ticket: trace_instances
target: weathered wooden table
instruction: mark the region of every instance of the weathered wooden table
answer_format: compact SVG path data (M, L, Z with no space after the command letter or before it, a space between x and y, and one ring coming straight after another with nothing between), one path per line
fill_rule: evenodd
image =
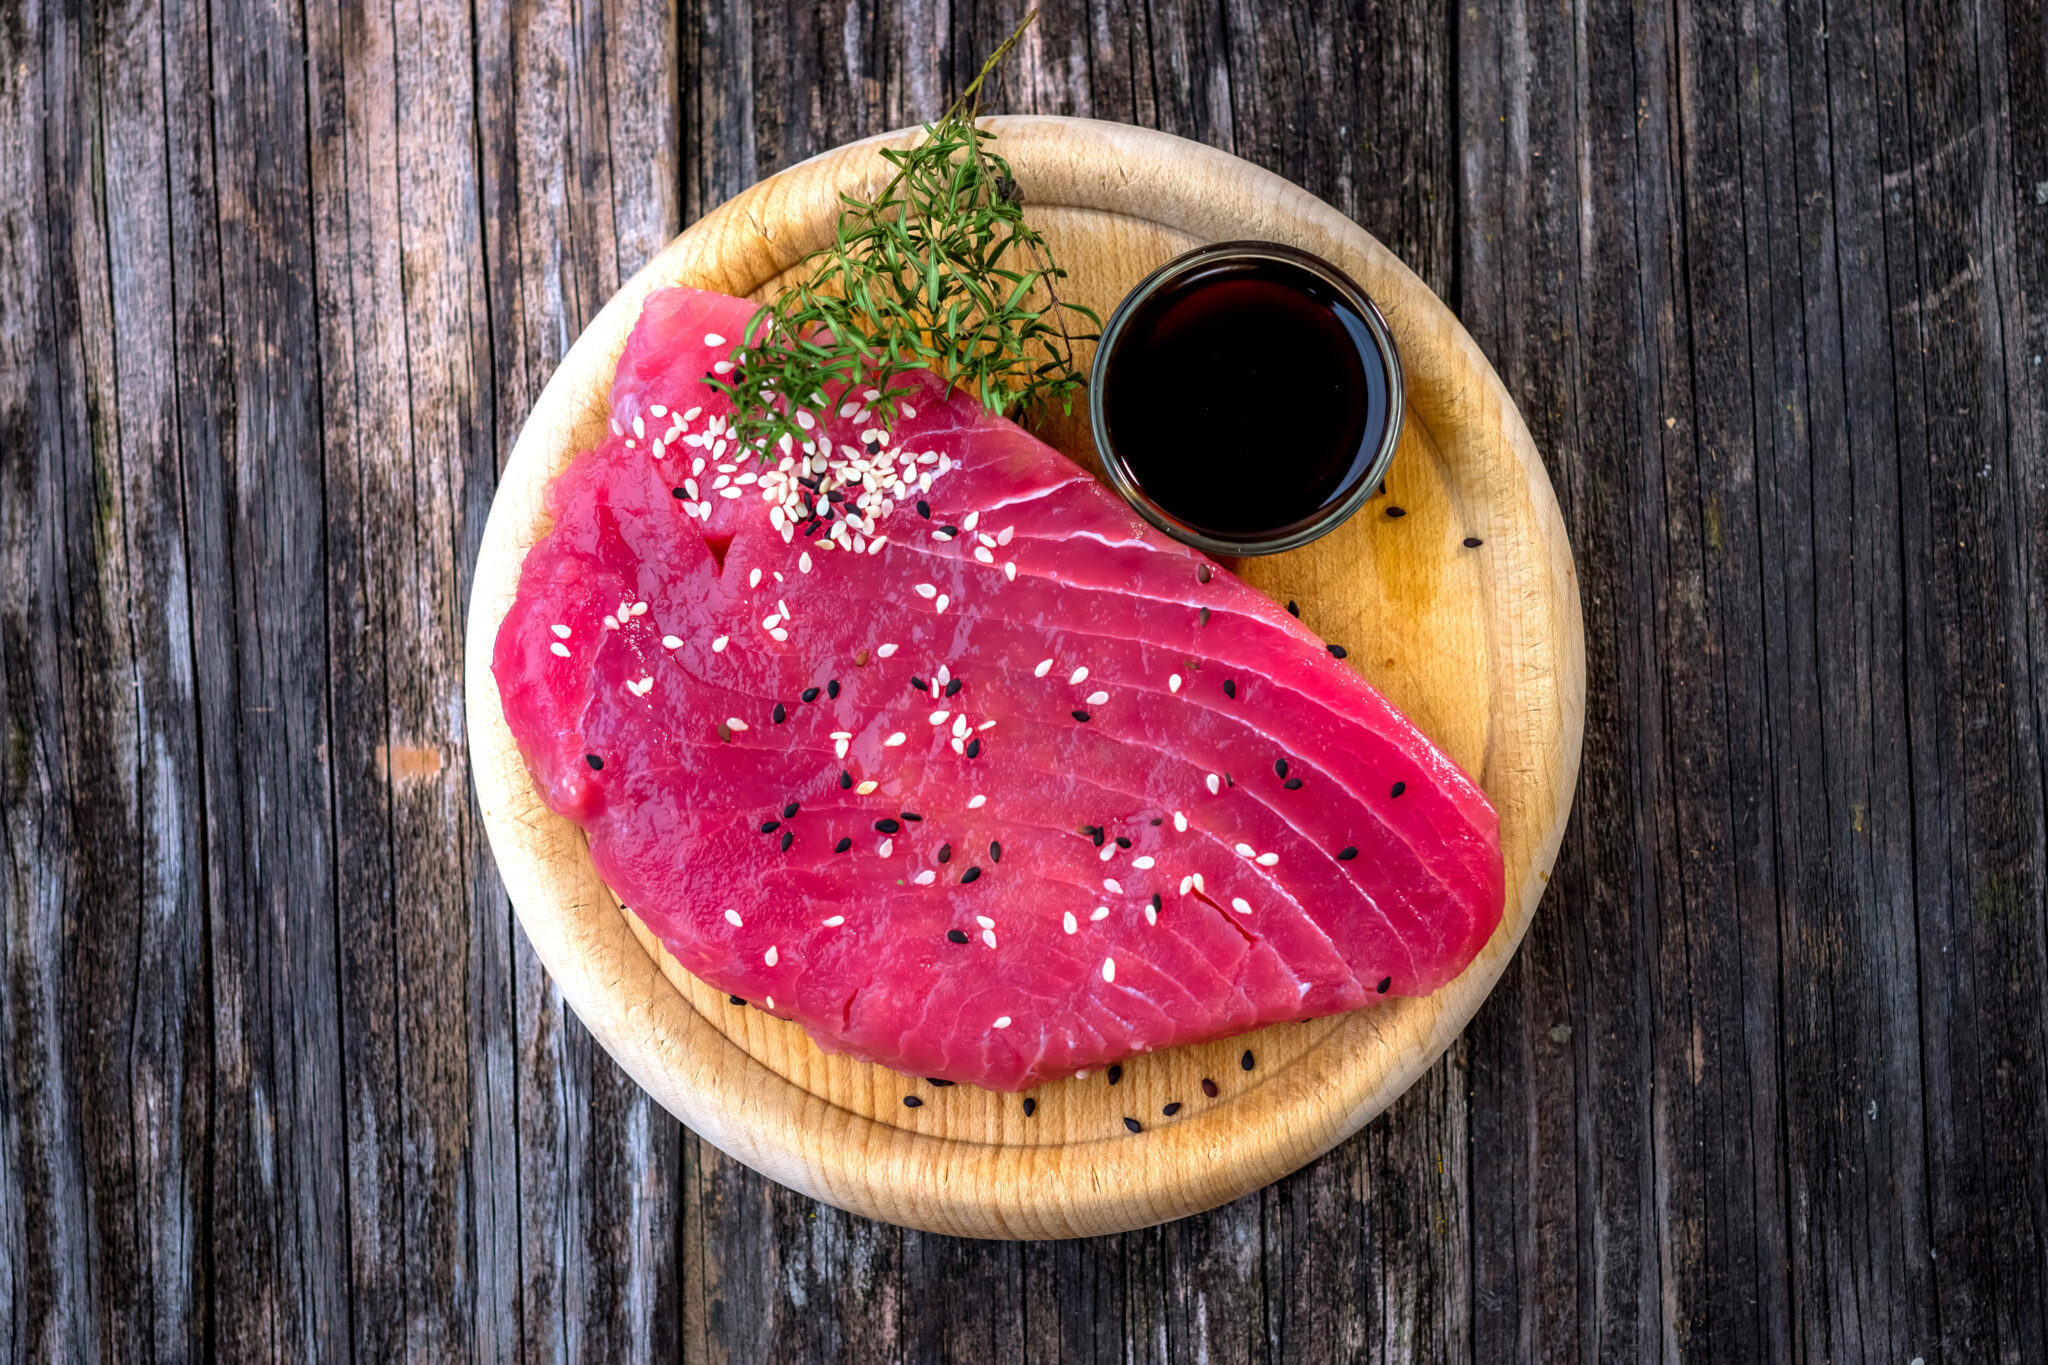
M592 1047L525 949L482 843L464 764L458 649L470 566L500 459L557 357L618 281L684 223L770 169L937 110L1022 7L408 3L145 0L92 12L0 2L0 1116L0 1360L533 1358L729 1360L2048 1360L2048 256L2048 38L2040 2L1699 4L1052 3L997 105L1135 121L1217 143L1293 177L1378 233L1449 300L1493 356L1549 460L1583 573L1591 700L1579 807L1550 895L1515 966L1455 1051L1391 1113L1308 1171L1209 1216L1093 1243L977 1245L872 1225L775 1188L681 1131Z

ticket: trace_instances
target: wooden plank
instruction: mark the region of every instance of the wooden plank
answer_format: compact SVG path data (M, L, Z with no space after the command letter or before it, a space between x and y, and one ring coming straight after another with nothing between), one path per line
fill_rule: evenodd
M624 276L678 229L680 120L674 6L617 1L600 5L516 4L475 10L476 101L480 202L494 400L489 413L493 444L508 442L571 340ZM509 906L493 888L488 917L478 912L480 966L509 971L512 1037L509 1085L494 1068L489 1092L516 1144L518 1235L516 1353L526 1359L647 1358L677 1340L677 1185L681 1177L680 1127L617 1069L570 1016L511 919ZM469 482L460 538L461 603L488 502L486 479ZM476 831L473 798L464 817Z

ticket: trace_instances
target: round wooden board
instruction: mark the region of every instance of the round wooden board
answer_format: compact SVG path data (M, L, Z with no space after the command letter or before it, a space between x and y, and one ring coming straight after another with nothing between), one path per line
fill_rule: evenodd
M478 795L502 876L534 948L587 1028L640 1084L704 1138L763 1173L844 1209L937 1232L1013 1239L1094 1235L1150 1225L1224 1203L1290 1172L1350 1135L1399 1095L1452 1041L1488 993L1530 922L1560 841L1576 780L1583 718L1583 643L1575 571L1554 495L1522 420L1484 356L1430 289L1365 232L1296 186L1217 150L1152 131L1077 119L992 119L1037 225L1071 274L1070 293L1105 314L1152 267L1200 242L1253 237L1290 242L1339 263L1382 305L1407 366L1408 423L1388 480L1388 493L1331 536L1300 550L1235 566L1274 599L1299 601L1303 617L1482 783L1500 813L1509 892L1500 930L1464 974L1433 996L1134 1059L1113 1088L1101 1073L1042 1086L1030 1120L1017 1096L929 1084L819 1051L798 1027L737 1006L682 971L597 877L580 830L541 805L504 721L489 658L527 549L547 529L541 490L572 456L603 439L615 362L647 291L673 282L761 297L832 232L840 190L873 193L887 136L838 149L767 179L693 225L625 286L576 342L535 406L506 467L481 548L467 638L467 706ZM1071 456L1095 464L1082 413L1044 433Z

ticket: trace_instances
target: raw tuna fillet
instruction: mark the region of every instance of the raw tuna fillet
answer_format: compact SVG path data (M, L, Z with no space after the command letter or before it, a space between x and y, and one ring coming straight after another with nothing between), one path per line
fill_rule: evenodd
M611 439L569 465L548 493L555 526L526 557L516 601L498 632L493 665L509 723L548 805L582 825L601 875L692 974L806 1029L820 1045L912 1073L1013 1091L1129 1055L1435 990L1462 970L1497 927L1504 896L1496 814L1473 781L1293 618L1208 559L1155 533L1085 472L1011 423L927 381L886 433L852 392L819 430L819 453L759 460L734 448L707 375L735 348L753 305L720 295L672 288L650 296L615 375Z

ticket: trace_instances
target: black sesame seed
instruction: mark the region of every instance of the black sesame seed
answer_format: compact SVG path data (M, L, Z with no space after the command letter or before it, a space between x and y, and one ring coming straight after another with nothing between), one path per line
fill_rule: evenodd
M782 813L784 819L790 819L794 817L800 809L800 803L793 801L786 804Z
M1123 1121L1124 1125L1129 1132L1133 1134L1139 1134L1142 1130L1142 1126L1136 1118L1126 1117Z
M1284 779L1288 776L1289 764L1285 758L1275 759L1274 768L1276 775Z
M950 536L958 536L960 532L958 526L948 525L943 525L938 529Z
M1234 788L1234 777L1226 771L1223 775L1225 785Z
M1287 780L1283 785L1284 789L1289 790L1299 790L1303 785L1303 779L1296 777Z
M1108 1067L1106 1074L1108 1083L1113 1086L1121 1082L1123 1070L1120 1064L1113 1064Z
M814 538L822 526L822 521L814 519L805 526L804 533L807 538Z
M1151 907L1155 913L1163 909L1163 901L1160 893L1155 892L1151 898Z
M924 819L921 814L910 811L902 811L900 814L902 819L909 822L920 822Z
M937 862L943 865L949 862L952 853L950 843L946 843L941 846L937 853L936 858Z
M1000 863L1002 855L1002 847L999 841L992 841L989 846L989 854L993 863Z
M603 760L598 756L594 754L586 754L586 762L592 770L601 770L603 767Z
M1100 826L1088 826L1087 831L1091 837L1093 845L1098 848L1102 847L1106 841L1105 831Z
M1468 537L1463 540L1464 547L1469 549L1478 548L1484 543L1479 537Z
M919 515L924 519L929 520L931 517L931 510L928 501L920 499L916 504L916 509Z
M1212 613L1209 608L1203 606L1198 613L1200 626L1206 626L1209 622Z
M786 709L783 703L779 702L775 704L771 714L774 723L780 724L786 721Z
M929 691L929 684L924 678L913 675L910 681L911 686L916 690L925 691Z
M842 854L850 850L852 843L851 837L842 837L835 846L834 851Z
M1355 859L1358 855L1358 849L1354 846L1347 846L1338 852L1337 857L1339 861L1349 861Z
M1391 976L1382 979L1376 987L1377 993L1386 994L1391 986Z
M1291 600L1286 604L1287 609L1291 615L1298 619L1300 615L1300 611L1298 605L1295 601Z
M762 823L760 827L760 832L764 834L771 833L780 827L780 821L771 819Z
M1211 581L1212 575L1212 571L1210 565L1205 563L1198 565L1197 572L1198 581L1205 584Z
M866 453L871 456L879 453L880 447L879 441L870 440L863 443L863 447Z
M982 870L977 866L970 866L962 875L960 880L963 885L972 883L979 879Z
M874 822L873 829L885 834L893 834L899 831L900 825L898 821L888 818L884 818Z
M1397 781L1393 786L1390 793L1391 798L1399 798L1405 791L1405 781Z
M820 693L820 689L814 686L804 690L801 694L801 700L806 703L810 703L814 702Z
M981 740L977 737L970 740L966 745L964 751L966 756L970 758L977 758L981 750Z
M943 1088L955 1086L956 1082L949 1080L940 1078L926 1077L927 1083L935 1087Z
M1164 1116L1171 1117L1178 1113L1183 1106L1180 1101L1171 1102L1164 1106L1162 1112Z
M849 771L842 770L839 779L838 785L842 790L849 789L854 785L852 777Z
M905 1107L912 1108L920 1107L923 1103L922 1099L915 1095L909 1095L904 1097L903 1103Z
M1235 699L1236 693L1236 685L1234 681L1227 679L1223 684L1223 690L1227 698Z
M958 693L963 685L962 680L958 678L953 678L946 686L944 696L951 697Z
M1218 1097L1219 1089L1217 1085L1212 1079L1204 1078L1201 1083L1201 1087L1205 1096L1211 1098Z
M1348 655L1348 651L1342 646L1333 644L1326 646L1328 652L1335 658L1340 660L1345 659Z
M1155 817L1149 821L1151 826L1156 827L1163 825L1163 817Z
M793 844L793 832L789 831L784 831L781 841L780 847L782 852L787 852Z
M1090 720L1089 713L1083 710L1077 710L1071 712L1072 717L1078 722L1085 723Z
M744 1006L748 1003L745 998L735 995L729 995L728 999L730 1004L736 1006Z
M1405 515L1405 509L1398 506L1389 506L1386 510L1386 515L1391 518L1398 518Z
M1248 1072L1254 1069L1255 1065L1254 1053L1247 1049L1241 1056L1240 1065L1242 1069Z
M947 936L948 940L956 944L965 944L969 942L969 936L962 930L956 928L948 931Z
M1023 1101L1023 1112L1025 1117L1032 1117L1035 1113L1037 1103L1034 1097L1026 1097Z
M672 497L679 499L685 499L687 495L684 489L680 487L676 487L672 489Z
M1132 847L1132 842L1128 837L1122 836L1118 836L1115 841L1119 848L1126 850Z
M836 699L840 696L841 688L840 683L835 679L828 681L826 689L828 698L832 699Z

